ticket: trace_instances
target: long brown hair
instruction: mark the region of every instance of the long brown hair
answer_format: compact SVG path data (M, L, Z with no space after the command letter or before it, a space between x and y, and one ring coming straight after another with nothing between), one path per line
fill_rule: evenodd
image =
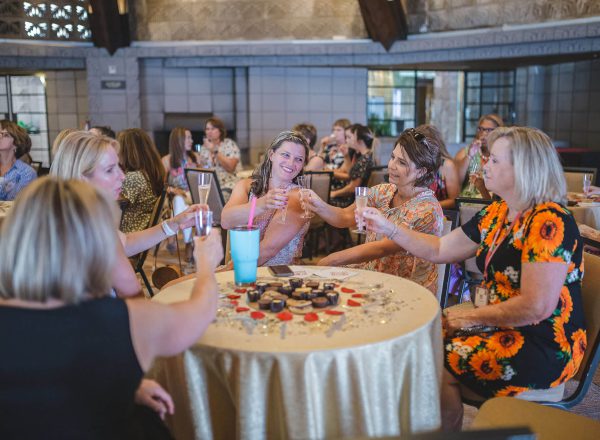
M434 180L435 174L441 165L441 156L438 144L430 138L423 132L418 129L409 128L403 131L397 139L394 145L401 145L406 153L410 161L414 163L417 170L423 170L423 174L416 178L413 185L416 187L428 187Z
M256 197L260 197L268 191L269 180L271 176L272 166L272 162L269 154L276 151L285 141L304 146L305 162L308 157L309 151L308 145L306 139L301 133L293 131L284 131L274 138L267 151L261 164L253 171L252 177L251 191ZM294 177L293 182L296 183L297 177L303 174L303 169L301 169L297 176Z
M185 132L191 130L181 127L175 127L171 132L169 138L169 145L170 163L171 169L175 169L180 168L183 164L185 154L191 162L196 162L196 158L193 151L185 151Z
M155 195L159 196L163 190L166 174L158 152L154 143L145 131L138 128L122 130L118 135L118 141L120 145L119 156L120 163L124 172L141 171L150 184Z

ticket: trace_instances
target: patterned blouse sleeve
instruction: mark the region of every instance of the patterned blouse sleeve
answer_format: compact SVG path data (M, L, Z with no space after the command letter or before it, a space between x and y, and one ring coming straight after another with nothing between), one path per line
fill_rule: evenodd
M232 140L228 138L227 138L224 143L224 149L223 154L227 157L233 158L240 159L241 155L239 148L236 143Z
M370 167L371 161L370 156L365 155L360 157L351 169L349 174L351 180L357 179L359 178L364 181L367 173Z
M523 243L523 249L521 257L521 262L551 262L570 263L574 252L581 241L580 235L575 221L572 216L564 210L552 207L548 207L533 214L524 232Z
M410 210L410 214L406 219L410 225L411 229L420 232L433 235L439 235L438 226L441 222L436 213L436 208L435 204L429 201L422 201Z
M141 180L143 177L137 172L127 173L127 174L123 182L122 189L122 196L128 200L135 205L140 198L143 184Z

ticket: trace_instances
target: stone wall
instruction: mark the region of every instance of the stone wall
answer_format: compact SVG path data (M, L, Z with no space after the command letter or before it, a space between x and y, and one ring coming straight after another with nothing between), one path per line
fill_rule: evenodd
M133 26L136 30L135 39L142 41L214 40L317 39L328 39L339 37L351 39L368 38L357 0L138 0L133 6ZM501 2L492 0L402 0L408 13L409 34L492 27L589 17L600 14L600 1L593 0L505 0Z
M134 17L136 33L135 39L143 41L212 40L236 40L245 39L252 40L275 39L330 39L337 36L352 38L366 38L366 32L357 0L140 0L135 3Z

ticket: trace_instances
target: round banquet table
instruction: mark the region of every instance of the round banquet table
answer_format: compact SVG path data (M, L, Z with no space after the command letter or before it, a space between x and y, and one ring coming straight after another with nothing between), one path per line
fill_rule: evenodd
M220 289L219 307L216 319L197 343L178 356L158 359L150 374L170 392L175 402L176 414L167 421L177 439L255 439L278 438L304 439L389 436L437 429L440 425L440 384L443 365L440 309L430 291L408 280L376 272L356 270L356 275L344 281L337 281L341 301L334 309L344 314L318 313L319 320L310 322L302 315L293 314L291 321L281 321L276 314L265 312L266 317L258 320L251 317L253 311L241 289L236 292L231 271L216 274ZM189 297L193 279L166 288L152 299L165 304L181 301ZM266 268L258 268L258 281L283 281L271 277ZM310 270L310 266L293 266L294 272Z
M571 206L567 208L571 211L575 220L579 224L584 224L592 228L600 230L600 203L592 203L588 204L583 204L583 206Z

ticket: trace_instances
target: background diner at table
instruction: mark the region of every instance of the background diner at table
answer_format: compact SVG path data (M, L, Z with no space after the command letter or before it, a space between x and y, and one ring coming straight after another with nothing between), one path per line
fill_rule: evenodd
M19 192L37 177L35 170L21 159L28 154L31 148L31 140L26 130L21 127L17 124L8 120L0 120L0 200L5 201L14 200Z
M376 209L368 208L363 213L370 231L390 236L399 245L418 256L436 263L460 261L476 255L478 266L484 274L484 281L475 294L475 308L446 309L443 323L446 334L444 354L446 368L444 372L442 395L443 426L447 429L461 429L463 409L459 384L486 398L497 396L513 396L533 390L543 390L560 386L576 374L586 349L586 334L581 301L581 283L583 275L582 243L573 217L566 208L566 184L557 153L548 136L536 129L524 127L496 128L489 136L490 160L484 165L483 172L486 186L503 199L485 208L470 221L442 238L424 234L390 222ZM466 329L474 329L475 333L461 334Z

